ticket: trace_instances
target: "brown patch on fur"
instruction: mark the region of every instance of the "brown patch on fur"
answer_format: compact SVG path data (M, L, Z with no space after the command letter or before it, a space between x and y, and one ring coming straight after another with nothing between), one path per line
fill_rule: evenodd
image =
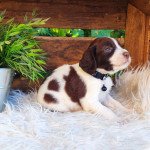
M45 102L50 103L57 103L57 101L51 94L47 94L47 92L44 96L44 98Z
M48 85L48 89L51 90L58 91L59 89L59 85L57 81L58 80L54 80L54 79L50 81Z
M86 92L86 88L84 82L81 80L76 71L73 67L70 67L70 71L68 76L64 76L64 80L66 81L65 88L66 92L69 96L73 102L79 103L80 107L81 106L80 101L81 98L85 96Z
M116 48L116 46L112 39L108 38L97 38L92 42L88 48L84 53L81 60L80 59L79 65L84 71L92 75L93 74L94 74L97 68L101 68L106 70L109 71L113 70L113 66L109 60L114 53Z

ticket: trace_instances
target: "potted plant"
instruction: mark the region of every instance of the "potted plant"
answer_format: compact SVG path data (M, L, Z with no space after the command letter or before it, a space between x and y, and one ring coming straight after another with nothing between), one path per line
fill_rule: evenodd
M38 18L40 19L35 19L27 20L26 18L26 23L22 23L18 24L14 22L14 19L9 19L11 20L5 21L4 18L5 12L1 12L0 15L0 110L1 112L4 108L4 103L6 102L7 96L9 92L12 80L13 80L13 75L15 71L19 73L23 76L33 81L35 81L41 77L43 77L44 70L43 67L45 64L45 54L43 50L39 47L38 42L37 40L36 42L35 36L37 32L33 27L45 24L47 20L46 18L45 20Z

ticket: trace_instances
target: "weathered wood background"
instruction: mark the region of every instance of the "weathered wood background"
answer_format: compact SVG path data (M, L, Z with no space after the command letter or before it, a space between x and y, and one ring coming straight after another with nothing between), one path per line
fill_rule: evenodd
M93 0L32 0L28 0L24 1L20 0L0 0L0 10L7 10L7 14L6 19L10 18L15 17L16 21L21 22L23 21L23 17L26 13L30 16L35 9L39 17L46 18L50 18L45 27L66 28L96 29L125 29L126 31L125 46L129 51L132 57L132 66L134 66L146 62L150 58L149 56L150 52L149 48L150 34L150 20L149 16L150 12L150 4L148 0ZM64 38L56 37L58 38L50 37L38 37L38 39L41 43L41 47L47 52L48 56L47 65L47 69L50 70L55 68L63 64L68 63L70 64L78 62L81 57L83 52L88 46L93 39L94 38ZM15 79L13 84L13 88L17 89L17 88L26 90L30 88L34 88L36 86L32 82L30 85L28 81L21 77L22 78Z
M33 11L33 10L37 11L38 16L44 18L50 18L50 19L45 26L46 27L67 28L72 28L93 29L120 29L125 28L125 24L127 7L127 1L125 0L71 0L24 0L26 1L18 0L0 0L0 10L2 10L6 9L7 11L7 16L8 18L12 17L12 16L16 18L17 21L22 21L23 16L27 13L31 15Z

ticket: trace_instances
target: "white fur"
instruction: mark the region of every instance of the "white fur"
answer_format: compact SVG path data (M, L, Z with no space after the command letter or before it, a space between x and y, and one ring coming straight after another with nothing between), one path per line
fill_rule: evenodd
M149 113L150 111L150 62L148 62L148 63L141 67L140 65L137 69L133 69L124 73L123 74L117 81L117 86L116 84L115 92L117 96L116 98L122 103L128 107L129 108L134 108L134 111L140 113L140 114L145 113ZM118 99L117 97L123 97Z

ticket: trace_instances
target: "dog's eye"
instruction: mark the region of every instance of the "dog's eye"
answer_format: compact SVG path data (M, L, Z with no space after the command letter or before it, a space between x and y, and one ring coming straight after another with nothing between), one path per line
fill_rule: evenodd
M107 47L106 49L105 47L105 53L111 53L112 52L112 48L111 47Z

